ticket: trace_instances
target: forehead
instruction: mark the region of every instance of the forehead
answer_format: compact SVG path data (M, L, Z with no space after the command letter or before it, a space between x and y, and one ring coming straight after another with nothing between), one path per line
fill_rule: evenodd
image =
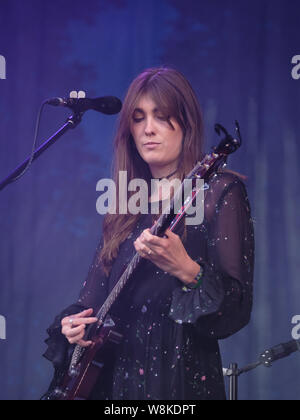
M134 108L134 111L157 112L155 111L158 111L159 107L158 105L149 94L143 94L137 101Z

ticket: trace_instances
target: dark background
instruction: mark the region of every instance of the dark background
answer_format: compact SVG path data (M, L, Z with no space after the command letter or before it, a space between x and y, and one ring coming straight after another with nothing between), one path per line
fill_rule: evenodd
M233 360L242 366L256 360L259 354L267 348L291 339L292 317L300 313L299 211L300 203L299 159L300 81L292 78L292 57L300 53L300 2L292 0L146 0L44 0L0 0L0 54L6 58L7 80L0 80L0 180L31 152L35 122L40 103L50 96L67 96L71 90L85 90L90 97L114 95L123 99L129 83L142 69L163 64L172 66L183 72L193 85L203 109L206 127L206 152L219 141L212 128L217 121L232 131L235 118L240 122L244 142L242 148L230 158L230 167L248 176L247 185L255 223L256 242L255 297L252 321L243 331L220 343L225 367ZM102 217L96 213L96 183L101 178L110 176L112 142L117 116L109 117L89 110L80 126L67 134L37 161L23 178L0 193L0 314L7 318L7 340L0 340L0 399L38 399L47 387L52 373L51 365L41 356L45 349L46 329L60 310L74 301L85 278L101 233ZM240 378L240 398L245 399L300 399L300 353L276 363L271 369L261 368ZM65 122L69 111L49 107L43 115L39 140L44 140Z

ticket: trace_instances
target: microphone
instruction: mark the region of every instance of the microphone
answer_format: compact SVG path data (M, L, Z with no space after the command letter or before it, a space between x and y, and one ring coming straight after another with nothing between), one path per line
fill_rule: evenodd
M67 107L78 113L82 113L86 111L91 109L104 114L111 115L119 113L122 107L122 102L117 97L111 96L101 97L92 99L83 97L77 98L79 97L61 98L57 97L48 99L45 103L54 106L60 106Z
M284 343L282 343L267 350L263 353L261 355L259 361L260 359L261 365L262 364L268 367L272 365L273 362L278 360L282 358L284 358L297 351L300 351L300 340L291 340L291 341Z

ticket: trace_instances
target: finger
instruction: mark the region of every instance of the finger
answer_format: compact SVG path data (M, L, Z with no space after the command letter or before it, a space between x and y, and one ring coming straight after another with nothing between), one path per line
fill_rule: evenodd
M167 240L164 238L159 237L151 234L150 229L146 229L143 233L143 236L142 243L146 244L148 246L150 245L156 247L163 247L167 244Z
M69 334L72 329L77 331L78 333L78 327L73 329L70 325L64 325L62 328L62 334L66 336L68 339ZM81 330L80 328L80 330L79 333Z
M61 324L62 326L70 324L70 321L72 321L77 318L86 317L92 314L93 313L93 309L91 308L86 310L85 310L77 314L71 315L66 317L62 319ZM73 325L73 322L72 323Z
M88 318L77 318L73 319L72 326L75 327L83 324L85 325L92 324L98 321L98 318L94 317L90 317Z
M69 316L64 318L63 318L61 322L62 327L68 326L68 327L72 326L74 318L73 316Z
M89 316L93 313L93 309L92 308L88 308L90 309L87 309L77 314L73 315L73 318L80 318L84 317Z
M69 338L67 337L69 343L72 344L78 343L81 339L82 340L85 334L85 331L82 331L82 332L74 337L69 337Z
M182 243L182 240L180 236L169 229L167 229L165 233L167 237L169 240Z
M63 328L66 327L71 327L71 328L75 326L75 327L82 324L90 324L96 322L98 319L96 317L78 318L71 317L67 317L62 320L61 324Z
M168 228L165 232L165 233L167 236L168 237L176 239L180 238L178 237L180 236L176 234Z
M92 343L92 341L89 341L79 340L77 344L80 346L85 348L90 346Z
M81 325L75 328L70 328L66 330L65 334L67 338L72 338L78 336L84 329L85 331L85 325ZM63 332L64 334L64 331Z
M134 242L134 245L137 252L144 258L146 258L150 256L153 252L150 248L146 246L139 241L138 240Z
M67 339L70 344L77 344L81 341L85 341L84 338L85 338L85 334L86 334L85 330L82 330L80 333L72 337L68 336L66 336Z
M143 243L140 238L137 238L135 242L134 240L134 245L137 251L142 251L144 250L146 246Z

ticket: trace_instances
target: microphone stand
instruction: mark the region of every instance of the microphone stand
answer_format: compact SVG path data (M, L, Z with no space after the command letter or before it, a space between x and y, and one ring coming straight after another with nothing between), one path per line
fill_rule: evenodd
M229 369L223 369L224 375L230 378L229 395L229 400L233 401L238 400L238 377L242 374L250 371L256 368L261 365L267 367L271 367L273 362L286 357L295 352L300 350L300 339L298 340L293 340L287 343L283 343L269 349L263 352L260 356L258 361L239 369L237 363L231 363Z
M224 376L230 377L229 378L229 399L230 401L234 401L238 400L238 377L243 373L245 373L256 368L257 367L263 363L259 361L252 364L248 365L241 369L238 368L238 364L236 363L231 363L229 369L224 369Z
M53 144L63 135L70 129L73 129L81 122L82 118L83 112L75 112L70 116L69 116L65 124L53 135L42 144L39 148L35 150L32 160L33 161L38 158L41 154ZM7 185L13 182L17 176L21 174L26 167L32 156L30 156L20 165L6 178L0 182L0 191L4 189Z

